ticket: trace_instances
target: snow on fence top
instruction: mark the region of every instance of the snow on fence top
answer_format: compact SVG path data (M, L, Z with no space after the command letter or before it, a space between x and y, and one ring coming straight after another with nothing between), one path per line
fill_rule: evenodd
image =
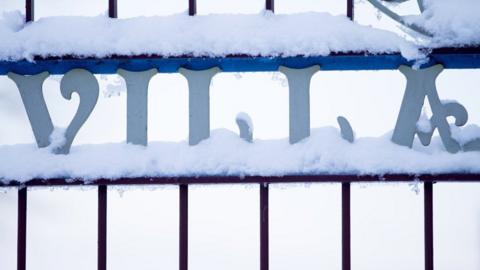
M480 173L480 152L462 152L451 154L445 151L437 136L428 149L418 144L414 145L414 150L394 144L390 139L390 134L377 138L360 138L352 144L341 138L339 130L330 126L313 130L311 136L296 144L289 144L288 139L274 140L256 140L250 143L240 138L236 133L225 130L214 130L209 138L192 148L187 142L150 142L148 147L119 143L73 146L69 155L54 155L49 148L38 148L34 145L20 145L0 146L0 181L5 183L10 180L25 181L36 178L47 179L64 177L74 179L92 180L102 178L112 179L125 177L196 176L216 175L233 176L246 175L277 176L301 174L359 174L416 173L420 174L453 173Z
M420 58L422 54L417 50L421 47L472 46L480 45L480 17L477 13L480 8L480 2L473 0L452 1L448 0L425 0L425 10L418 15L404 16L404 21L415 24L434 36L418 43L407 41L394 33L365 26L349 21L345 16L333 16L327 13L307 13L288 15L274 15L269 11L253 15L235 15L231 14L198 16L188 16L184 14L126 19L111 19L103 16L93 17L56 17L44 18L25 25L23 16L18 12L3 14L0 20L0 60L10 60L31 59L35 56L47 57L52 56L104 57L115 55L144 55L179 56L183 55L202 56L224 56L230 54L245 54L255 56L279 56L314 55L323 56L335 52L399 53L409 60Z
M418 16L407 16L407 21L419 25L431 33L433 37L428 43L428 47L453 46L476 46L480 45L480 17L479 13L480 7L480 1L476 0L424 0L425 10Z
M7 60L31 59L35 56L61 56L65 55L103 57L114 55L146 55L153 54L165 56L191 55L196 56L224 56L230 54L241 54L265 56L327 55L333 52L359 52L382 53L401 52L403 56L409 59L416 58L420 55L415 46L390 32L359 25L342 16L333 16L326 13L308 13L292 15L274 15L269 12L256 15L222 15L190 16L183 14L169 16L143 17L128 19L111 19L103 16L93 17L56 17L44 18L24 26L20 13L6 15L0 22L0 59Z

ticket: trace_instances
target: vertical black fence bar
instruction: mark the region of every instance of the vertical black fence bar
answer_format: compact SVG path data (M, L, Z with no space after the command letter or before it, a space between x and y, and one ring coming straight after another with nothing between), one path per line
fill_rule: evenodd
M24 188L19 188L18 193L18 208L17 239L17 270L26 270L26 242L27 220L27 187L22 187Z
M350 220L351 216L351 208L350 210L351 202L351 183L342 183L342 270L351 270L351 224Z
M26 19L25 17L26 22L29 22L34 21L34 0L26 0L25 3Z
M272 12L274 12L274 0L266 0L266 10L268 10Z
M107 185L99 185L98 188L98 256L97 261L98 265L97 270L107 270Z
M434 270L434 248L433 243L434 245L433 226L433 182L425 182L424 185L424 233L425 241L424 245L425 249L425 270Z
M179 270L188 270L188 185L183 184L179 186Z
M118 16L118 9L117 0L109 0L108 13L109 17L112 18L117 18Z
M352 20L354 20L354 0L347 0L347 17L351 19Z
M267 183L261 183L260 186L260 270L269 270L269 187Z
M189 13L188 11L189 16L193 16L196 15L197 11L197 5L196 0L189 0Z

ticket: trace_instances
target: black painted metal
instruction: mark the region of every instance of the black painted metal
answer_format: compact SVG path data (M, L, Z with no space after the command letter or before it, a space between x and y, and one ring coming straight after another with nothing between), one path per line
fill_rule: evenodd
M360 182L424 181L424 224L425 246L425 270L434 270L433 221L433 183L453 181L460 182L480 182L480 174L455 174L421 175L389 174L391 175L377 176L332 175L269 177L251 176L246 178L226 177L172 178L126 178L113 181L104 179L85 183L78 180L70 181L63 179L52 179L39 182L28 182L24 184L33 186L38 185L44 186L53 185L98 185L98 270L107 270L107 185L111 184L115 185L162 184L174 184L179 185L179 270L188 270L188 184L239 184L256 183L260 184L260 270L269 270L269 183L309 183L338 182L342 183L342 270L351 270L351 264L351 182ZM17 250L17 270L26 270L27 191L27 187L23 186L18 190L18 227Z
M179 186L179 270L188 270L188 185L183 184Z
M35 179L22 182L13 180L9 182L0 182L0 187L17 186L51 186L114 185L177 185L200 184L254 184L267 183L271 184L280 183L319 183L338 182L342 183L355 182L408 182L412 181L429 182L480 182L480 174L472 174L453 173L449 174L438 174L434 175L428 174L396 174L374 175L339 174L331 175L297 175L275 176L209 176L187 177L147 177L111 179L90 179L87 181L76 179L59 178L53 179Z
M98 265L97 270L107 270L107 185L99 185L98 188L98 256L97 261Z
M110 18L117 18L118 16L118 5L117 0L109 0L108 13Z
M350 205L351 207L350 197L351 199L350 193L351 194L350 190L351 184L349 183L342 183L342 270L351 270L351 223L350 221L351 215Z
M445 47L430 49L432 48L425 48L421 49L431 51L431 54L451 54L455 55L468 54L480 54L480 46L473 46L469 47ZM168 59L189 58L195 58L195 55L187 55L169 56L171 57L155 54L140 54L136 55L112 55L108 57L102 58L103 60L112 59L147 59L164 58ZM65 56L37 57L34 58L35 62L45 60L64 60L87 59L94 59L96 58L81 57L69 55L63 55ZM392 55L392 53L376 54L369 53L364 51L357 52L332 52L329 56L359 56L388 55ZM229 54L222 57L223 58L243 58L260 57L260 55L238 54ZM208 56L199 56L196 58L208 58ZM298 55L300 57L306 57L308 56Z
M26 0L25 2L25 6L26 16L25 18L26 22L29 22L34 21L34 0Z
M261 183L260 186L260 270L269 270L269 187L267 183Z
M27 187L22 187L24 188L19 188L18 193L18 213L17 234L17 270L26 270L26 242L27 220Z
M424 245L425 251L425 270L434 270L434 249L433 220L433 182L429 182L424 184L424 235L425 241Z
M347 17L351 19L352 20L354 20L354 0L347 0Z
M189 0L189 5L188 12L189 16L193 16L196 15L197 11L197 4L196 0Z
M266 10L268 10L272 12L274 12L274 0L266 0Z

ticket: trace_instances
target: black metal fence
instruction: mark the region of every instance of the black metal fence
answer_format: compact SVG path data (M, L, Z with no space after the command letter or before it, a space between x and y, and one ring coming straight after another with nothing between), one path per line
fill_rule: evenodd
M384 183L389 182L404 182L415 181L423 183L424 187L424 242L425 270L434 270L433 203L433 184L437 182L480 182L480 174L449 174L427 175L389 174L387 175L306 175L275 177L247 176L248 177L219 176L190 177L172 178L167 177L145 178L124 178L115 180L101 179L85 182L81 180L63 179L36 179L25 182L12 181L8 183L0 183L0 187L19 187L18 194L18 227L17 250L17 270L26 270L26 259L27 201L27 188L35 186L70 186L93 185L98 186L98 270L107 270L107 185L179 185L179 270L188 270L188 185L209 184L258 184L260 188L260 215L259 219L260 241L260 270L269 270L269 185L279 183L317 183L336 182L342 184L342 270L351 270L351 258L350 189L351 183L358 182Z
M26 21L28 22L33 21L35 17L34 14L34 4L35 0L25 0L26 14ZM108 8L108 14L110 18L117 18L118 14L118 5L117 0L108 0L109 5ZM193 17L197 12L197 0L188 0L188 14ZM346 0L347 6L346 14L349 18L353 20L354 8L354 0ZM265 0L265 9L274 12L274 0Z
M64 179L36 179L25 182L12 181L8 183L0 183L0 187L13 186L19 187L18 194L18 226L17 249L17 270L26 270L27 194L28 186L65 186L94 185L98 186L98 270L107 270L107 185L161 185L168 184L179 185L179 270L188 270L188 186L198 184L260 184L260 222L259 226L260 234L260 270L269 270L269 184L280 183L314 183L337 182L342 184L342 270L347 270L351 269L350 185L354 182L399 182L418 181L424 183L424 244L425 270L434 270L433 221L433 183L438 182L480 182L480 174L450 174L428 175L389 174L387 175L306 175L275 177L247 176L242 178L230 176L216 176L171 178L167 177L145 178L126 178L114 180L102 179L86 182L80 180ZM34 21L34 0L26 0L26 22ZM116 18L118 9L117 0L109 0L109 17ZM347 0L347 16L352 20L354 15L354 0ZM189 15L195 15L197 5L196 0L189 0ZM265 6L266 10L274 11L274 0L265 0Z

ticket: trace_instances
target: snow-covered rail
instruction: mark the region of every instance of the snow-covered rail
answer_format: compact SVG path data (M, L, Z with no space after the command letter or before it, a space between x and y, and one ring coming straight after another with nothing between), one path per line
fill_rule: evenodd
M190 56L166 57L159 55L138 55L134 56L122 55L103 58L55 57L43 58L39 57L31 61L24 60L16 61L0 61L0 75L5 75L9 72L25 75L31 75L46 71L52 74L64 74L75 68L84 69L96 74L116 74L119 68L134 71L142 71L154 68L160 73L176 73L181 67L194 70L202 70L217 67L224 72L262 72L277 71L281 65L293 68L303 68L315 65L321 66L321 71L368 70L395 70L401 65L416 65L415 61L405 59L400 53L372 54L363 51L360 53L333 53L327 56L268 57L249 55L228 55L224 57L198 57ZM428 56L427 61L422 63L422 68L438 64L442 65L447 69L473 69L480 68L480 47L465 47L461 48L442 48L434 49Z

